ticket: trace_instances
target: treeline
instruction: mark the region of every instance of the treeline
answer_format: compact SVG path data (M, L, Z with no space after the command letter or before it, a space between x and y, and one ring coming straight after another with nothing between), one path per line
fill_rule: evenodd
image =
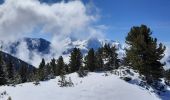
M57 59L53 58L50 62L46 62L43 58L38 68L31 68L29 67L25 64L21 64L21 67L17 68L14 67L14 63L15 64L12 60L10 60L7 62L4 61L2 56L0 52L0 85L11 84L13 85L21 83L28 82L36 81L36 82L48 80L54 78L56 77L54 76L61 76L61 78L63 78L65 74L76 72L78 73L79 77L83 77L87 75L88 72L112 70L116 68L118 68L120 61L118 58L118 54L116 52L116 48L109 45L110 44L105 44L104 46L95 51L93 48L89 50L88 54L87 55L83 57L83 56L79 48L74 48L72 51L70 55L70 59L69 64L66 64L64 61L62 56L61 56Z
M77 72L79 76L79 77L83 77L87 75L87 72L102 71L111 70L115 69L119 67L120 61L118 58L118 54L116 53L116 49L113 45L112 48L109 44L105 44L104 47L102 47L95 51L93 48L89 50L86 56L84 58L79 48L74 48L71 53L70 56L69 64L66 64L64 61L62 56L61 56L57 59L51 59L51 61L46 63L45 64L45 60L43 58L40 64L38 69L37 70L37 80L44 81L42 80L46 80L56 77L54 76L64 75L70 73Z

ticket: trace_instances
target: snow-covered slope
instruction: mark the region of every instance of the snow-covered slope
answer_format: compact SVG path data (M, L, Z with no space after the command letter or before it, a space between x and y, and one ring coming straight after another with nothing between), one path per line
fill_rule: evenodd
M113 74L109 74L108 76L105 76L105 73L89 73L89 75L88 76L83 78L79 78L76 73L74 73L66 76L71 78L74 84L74 87L63 87L63 88L58 86L58 81L59 77L56 77L56 78L49 81L41 82L40 85L36 86L32 83L28 83L17 85L16 87L8 86L1 86L0 89L0 93L4 93L4 91L6 91L6 95L2 95L0 96L0 100L7 100L8 97L11 96L12 100L161 100L158 96L153 93L151 93L147 90L140 87L139 86L128 83L122 80L117 76Z

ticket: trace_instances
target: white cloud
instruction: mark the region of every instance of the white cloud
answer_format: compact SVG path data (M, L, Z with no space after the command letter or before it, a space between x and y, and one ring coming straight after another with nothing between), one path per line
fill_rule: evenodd
M67 3L62 2L51 5L45 4L46 3L41 4L38 0L6 0L4 4L0 6L0 35L1 39L8 37L8 39L13 39L14 37L12 36L18 37L23 36L26 34L31 33L31 31L33 31L35 27L39 25L43 25L42 33L64 34L69 34L77 32L81 32L84 28L89 26L89 25L95 18L94 16L90 15L87 14L87 10L85 5L80 1L71 1Z
M99 16L99 15L95 13L96 9L94 11L90 11L94 8L95 8L92 4L88 5L83 4L82 2L78 0L72 1L65 3L66 2L61 2L50 5L49 5L45 3L41 3L37 0L6 0L4 4L0 5L0 40L7 41L11 40L10 41L27 36L31 34L36 34L38 33L33 33L34 29L37 27L41 26L42 28L39 33L52 35L52 41L51 39L52 45L52 52L55 56L59 55L64 48L65 47L61 47L64 42L64 38L68 36L70 36L78 38L88 38L92 36L103 37L102 31L105 26L96 27L93 23L94 23L98 20ZM38 53L34 52L32 53L35 58L29 59L29 52L27 48L26 44L21 44L18 49L18 53L16 56L28 62L30 62L35 65L39 62L42 57ZM38 61L35 61L36 58L38 58Z

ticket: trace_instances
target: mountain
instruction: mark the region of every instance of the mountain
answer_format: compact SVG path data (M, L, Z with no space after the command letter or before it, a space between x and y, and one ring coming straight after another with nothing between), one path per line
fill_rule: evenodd
M11 61L13 65L14 68L17 69L18 69L24 65L28 67L30 69L34 69L35 67L23 61L22 60L10 55L10 54L0 51L0 53L2 57L3 62L6 64L10 62Z
M94 48L92 49L96 50L100 47L107 43L108 44L110 44L110 46L116 46L118 55L119 55L119 58L121 58L125 56L125 46L120 43L119 42L107 39L102 39L92 38L84 40L79 40L70 38L66 38L65 40L64 47L63 56L65 56L66 60L67 61L68 61L70 52L72 51L74 47L80 48L80 49L83 54L87 54L87 53L90 48ZM17 41L6 44L1 41L0 40L0 44L2 48L2 50L16 57L20 58L16 54L20 48L20 45L23 43L25 43L29 52L28 56L29 55L30 57L28 58L32 59L32 53L33 51L38 53L42 55L50 54L51 44L50 42L44 39L40 38L25 38L17 40ZM168 67L170 64L170 56L168 57L166 57L165 61ZM25 61L27 61L28 60L25 60L21 58L21 59ZM28 63L32 62L30 61L28 61ZM167 56L167 52L166 55ZM37 63L39 63L38 61Z
M9 42L8 44L3 43L2 40L0 44L1 44L3 50L6 51L11 54L14 55L17 53L19 46L23 43L25 43L27 47L28 50L31 51L36 51L43 54L48 54L50 51L50 44L52 44L48 41L44 39L40 38L22 38L24 39L20 39L18 40L13 42Z
M80 48L81 52L84 54L86 54L90 48L94 48L92 49L96 50L100 47L104 46L105 44L109 44L110 46L114 46L116 47L118 51L117 51L120 56L124 56L125 52L124 53L125 49L124 51L124 46L121 45L121 43L111 40L104 40L95 38L91 38L86 40L73 40L69 38L66 39L65 48L66 48L64 52L62 53L65 54L69 54L71 50L75 47Z
M51 43L48 41L44 39L40 38L24 38L13 42L6 44L1 41L0 44L2 48L2 50L8 53L25 61L31 64L36 64L34 63L36 62L32 63L32 59L38 59L33 57L37 57L38 56L34 54L36 53L36 54L41 57L45 55L50 55L51 47ZM92 38L84 40L78 40L70 38L66 38L65 40L63 52L63 56L67 56L65 57L68 58L70 53L75 47L80 48L80 49L83 54L87 54L87 53L90 48L94 48L92 49L96 50L100 47L104 46L106 43L111 45L112 46L116 46L117 50L118 48L117 53L118 53L120 58L124 56L125 55L125 51L123 46L118 42L111 40L103 40L95 38ZM37 65L40 63L38 62L36 63L39 63L35 65ZM22 53L23 51L24 55ZM27 58L28 56L28 60Z
M70 51L75 47L80 48L80 49L82 52L83 53L87 53L87 51L91 48L95 49L96 50L100 47L104 46L105 43L106 45L106 43L111 45L112 46L117 46L115 47L119 50L123 50L123 46L118 42L111 40L100 40L96 38L92 38L85 40L79 40L68 38L66 38L66 43L65 41L64 47L66 48L63 52L63 54L67 54L71 52ZM43 54L47 54L50 53L50 47L51 43L48 41L44 39L40 38L26 38L22 39L10 44L9 47L11 48L9 48L11 52L9 53L14 54L15 54L17 50L17 48L22 42L26 42L29 51L36 51Z

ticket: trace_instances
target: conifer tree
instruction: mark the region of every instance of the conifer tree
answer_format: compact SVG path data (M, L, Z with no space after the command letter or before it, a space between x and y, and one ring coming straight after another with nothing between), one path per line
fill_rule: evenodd
M116 70L119 66L119 62L120 60L118 58L118 54L116 53L116 49L117 50L115 46L111 47L111 48L109 56L109 65L111 69L115 69L116 67Z
M96 61L97 59L96 64L97 70L103 70L104 66L103 57L102 56L102 52L103 46L101 49L100 47L97 51L96 56Z
M90 70L88 71L92 71L92 72L96 70L97 66L96 68L97 63L96 65L96 59L94 49L92 49L94 48L90 49L86 57L85 58L85 66Z
M66 72L64 68L61 68L60 77L60 79L58 81L58 85L60 85L60 87L66 87L67 86L66 75L65 77Z
M75 47L71 53L69 65L71 70L71 72L75 72L79 70L79 69L82 65L82 55L80 49L76 48Z
M49 62L48 64L47 62L46 66L48 75L48 78L51 78L49 79L54 78L54 73L52 65L51 67Z
M27 82L28 79L27 78L28 72L27 74L28 70L28 69L26 65L24 64L20 67L19 72L21 79L21 81L22 83Z
M110 45L109 44L105 44L102 51L103 55L103 57L105 60L106 62L108 59L110 51L111 53Z
M43 81L45 78L46 77L44 72L45 66L45 62L44 58L43 58L39 66L38 72L39 76L39 80Z
M50 65L53 71L55 77L56 76L58 75L57 71L57 67L56 60L53 58L50 63Z
M8 76L7 74L8 80L9 81L7 82L12 83L13 80L14 82L14 76L15 68L14 70L13 64L11 60L11 58L7 64L7 70Z
M164 56L165 46L163 46L160 42L159 46L157 43L157 39L156 38L152 38L151 33L152 35L152 33L148 27L144 25L139 26L141 27L135 27L131 28L130 32L129 32L127 37L126 38L126 42L129 46L129 47L126 51L127 58L126 58L129 65L133 68L139 71L139 73L145 76L147 81L149 84L155 82L153 81L160 79L158 78L162 77L163 65L160 61L163 57Z
M64 69L65 69L65 62L64 64L63 58L64 57L60 56L57 61L57 68L56 72L57 70L57 75L60 75L61 74L61 70ZM67 72L65 70L63 71Z
M6 78L6 76L4 70L5 64L4 66L3 58L1 52L0 53L0 85L5 85L7 81Z
M170 69L168 70L166 70L165 73L166 84L169 85L170 85Z

